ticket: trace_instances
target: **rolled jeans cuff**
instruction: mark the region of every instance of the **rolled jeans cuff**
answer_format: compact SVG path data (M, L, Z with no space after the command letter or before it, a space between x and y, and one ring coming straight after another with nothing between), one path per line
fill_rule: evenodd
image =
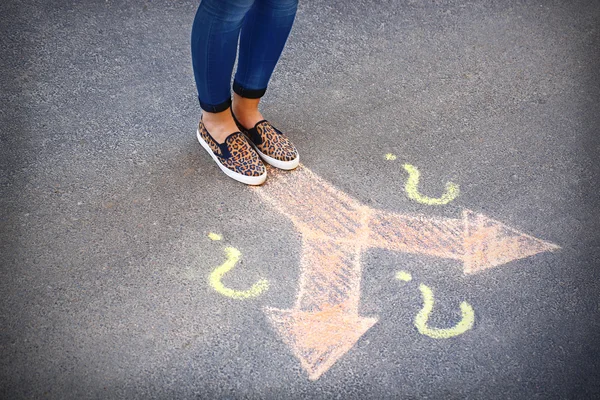
M231 97L227 99L227 100L219 104L213 105L214 104L209 104L204 102L198 97L199 102L201 107L203 111L214 113L218 113L226 110L230 107L232 102Z
M240 96L246 98L253 99L257 99L262 97L266 92L267 88L261 89L249 89L245 88L240 84L236 81L234 79L233 87L233 91Z

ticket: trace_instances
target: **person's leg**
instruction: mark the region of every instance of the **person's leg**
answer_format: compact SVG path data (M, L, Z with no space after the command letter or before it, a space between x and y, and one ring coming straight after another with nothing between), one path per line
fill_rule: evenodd
M230 112L231 98L231 77L236 56L238 43L238 39L244 18L253 5L254 0L202 0L197 11L192 28L191 39L191 45L192 61L200 105L203 111L203 122L210 134L217 142L222 143L228 135L238 130Z
M265 93L269 80L282 52L292 27L297 10L298 0L256 0L254 4L244 19L240 39L238 65L233 85L234 95L232 110L241 125L248 129L254 127L256 123L264 119L258 109L259 100Z
M203 110L202 119L198 125L197 136L199 142L226 175L238 181L252 185L258 185L264 182L267 175L266 168L246 137L239 130L232 116L230 108L231 103L230 86L232 70L235 61L239 34L244 17L255 0L202 0L195 17L191 35L192 59L200 105Z

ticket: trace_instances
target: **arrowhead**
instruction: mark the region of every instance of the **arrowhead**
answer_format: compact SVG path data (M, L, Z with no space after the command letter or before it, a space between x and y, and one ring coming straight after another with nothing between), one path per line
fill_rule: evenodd
M319 311L310 312L298 310L282 310L267 307L265 311L271 323L286 344L290 346L294 354L300 361L302 366L308 374L310 380L316 380L325 372L341 357L350 350L362 335L377 322L377 318L365 318L343 310L339 305Z
M474 273L515 260L525 258L543 252L557 250L559 246L536 238L513 229L500 222L467 210L463 212L464 230L464 273Z

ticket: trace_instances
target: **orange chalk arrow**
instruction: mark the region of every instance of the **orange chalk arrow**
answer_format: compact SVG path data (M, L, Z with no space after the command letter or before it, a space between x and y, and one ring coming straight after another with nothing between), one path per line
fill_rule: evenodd
M515 260L531 256L541 252L556 250L560 247L520 232L484 215L465 210L462 219L431 218L422 216L412 216L376 211L370 222L371 233L368 246L412 253L417 253L463 261L464 273L474 273Z
M351 348L366 331L377 322L376 318L361 317L358 313L360 297L361 266L360 259L362 252L370 248L379 248L459 260L463 262L464 273L473 273L542 252L556 250L558 246L522 233L488 217L466 210L460 219L413 216L372 209L338 190L301 165L294 172L283 172L271 169L267 184L252 189L264 200L292 221L295 227L303 236L299 290L294 307L288 310L267 308L266 312L273 326L292 350L311 379L317 379Z
M376 322L377 318L363 318L358 315L360 290L361 268L359 258L362 250L360 246L353 247L333 240L308 238L303 240L301 264L300 290L294 308L290 310L283 310L268 308L267 313L272 323L283 339L292 349L311 379L317 379L354 345L359 338Z

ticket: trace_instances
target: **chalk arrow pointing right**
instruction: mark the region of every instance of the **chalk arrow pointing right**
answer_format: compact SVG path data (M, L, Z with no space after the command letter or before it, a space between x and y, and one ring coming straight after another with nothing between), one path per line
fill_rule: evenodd
M469 210L464 210L462 219L436 218L421 216L410 216L394 213L376 211L370 222L370 230L369 241L370 247L382 248L402 252L425 254L442 258L462 260L464 273L474 273L543 252L557 250L559 246L536 238L518 231L500 222Z

